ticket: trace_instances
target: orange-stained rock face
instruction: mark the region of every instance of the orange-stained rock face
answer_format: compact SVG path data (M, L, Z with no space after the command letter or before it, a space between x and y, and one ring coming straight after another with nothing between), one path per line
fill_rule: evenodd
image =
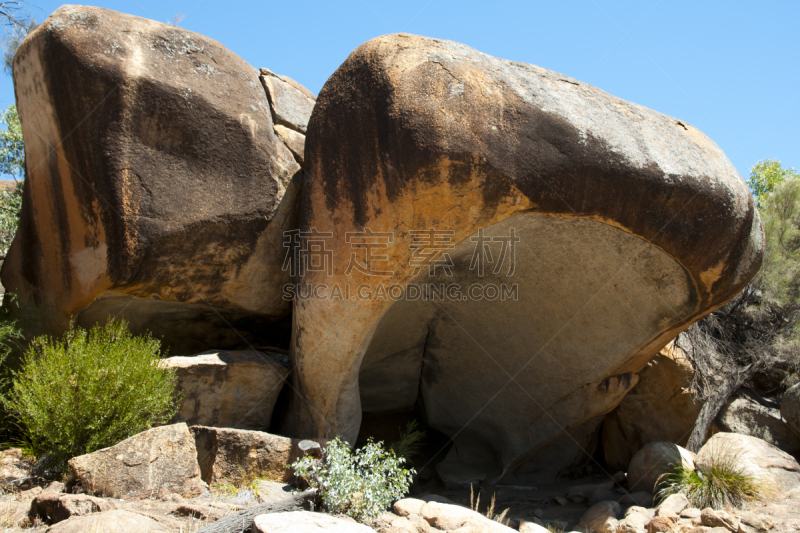
M17 294L21 314L42 332L60 334L71 316L84 326L122 313L136 331L150 330L163 337L175 353L245 345L243 337L252 343L276 342L274 322L287 320L291 304L281 298L280 287L290 278L282 270L282 230L295 226L295 200L300 168L292 154L274 134L270 106L258 71L216 41L179 28L99 8L64 5L25 40L14 60L15 86L26 149L27 179L20 229L2 271L6 290ZM266 339L252 334L265 331Z
M402 34L377 38L357 48L327 82L317 101L307 131L301 225L308 238L300 260L314 261L313 232L330 232L323 240L332 263L329 271L307 271L295 281L313 292L295 300L293 340L296 388L294 430L355 439L363 412L416 411L434 428L447 434L455 443L439 473L483 470L488 480L506 477L553 440L612 410L637 381L640 369L676 333L735 295L759 269L763 245L760 223L747 187L718 147L689 124L618 99L559 73L487 56L457 43ZM351 235L368 231L392 234L374 262L389 274L376 276L348 267L354 254L363 254ZM478 272L475 249L487 240L493 262L505 256L501 243L515 241L513 266ZM429 284L460 287L444 297L408 299L400 292ZM433 229L449 257L420 250L421 231ZM508 288L507 299L482 292L490 284ZM352 291L337 299L323 289L348 285ZM441 262L429 277L430 260Z

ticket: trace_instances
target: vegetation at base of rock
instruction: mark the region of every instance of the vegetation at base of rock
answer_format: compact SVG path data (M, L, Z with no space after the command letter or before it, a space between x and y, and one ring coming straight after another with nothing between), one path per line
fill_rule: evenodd
M489 519L502 524L508 525L511 519L506 519L506 516L511 508L507 508L498 515L494 515L496 498L496 493L492 495L491 501L487 509L485 516ZM477 498L475 498L474 489L472 484L470 484L470 510L480 513L479 507L480 505L480 493L478 493Z
M21 353L23 344L23 334L16 320L12 318L8 307L2 307L0 311L0 398L7 394L12 384L12 358L12 353ZM7 440L12 437L11 424L12 420L5 406L0 401L0 438ZM12 299L14 295L6 294L7 302Z
M70 458L113 445L154 425L167 422L176 412L178 397L174 373L157 365L160 355L160 342L149 335L133 336L124 320L110 320L105 326L97 325L87 331L73 324L61 339L39 337L33 340L24 354L20 370L14 373L13 385L3 402L19 427L22 439L37 458L44 472L62 472Z
M403 468L405 458L396 456L393 451L385 449L382 443L370 440L362 448L351 451L349 445L337 437L328 443L324 450L322 459L305 456L291 465L296 475L307 483L309 487L317 489L322 503L328 512L344 514L360 521L376 517L384 511L395 501L405 496L408 491L414 471Z
M743 386L761 395L772 396L780 393L794 382L800 369L800 211L800 173L783 169L778 161L766 160L753 167L750 184L758 198L765 239L765 253L760 270L742 292L725 305L693 325L678 337L675 344L686 353L695 373L691 387L702 407L686 447L695 453L702 446L712 422L729 398Z
M688 499L691 506L702 509L710 507L717 510L732 507L740 508L746 503L760 500L763 496L760 484L739 465L739 456L721 453L719 457L713 457L707 466L698 465L695 470L681 464L676 467L672 473L666 474L659 479L659 483L662 487L657 494L658 499L662 501L672 494L684 494Z
M418 424L416 420L412 420L407 424L405 428L400 431L400 439L390 445L390 449L394 452L396 456L405 458L409 463L421 455L421 448L425 441L426 435L425 431L418 429Z

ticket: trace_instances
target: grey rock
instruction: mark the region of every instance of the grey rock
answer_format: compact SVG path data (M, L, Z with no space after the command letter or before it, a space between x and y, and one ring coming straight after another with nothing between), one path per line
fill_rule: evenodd
M634 455L629 466L627 480L631 491L644 491L652 493L656 492L655 488L661 476L673 472L676 466L682 464L685 468L694 469L692 453L678 445L668 442L654 442L646 445Z
M117 509L83 516L79 516L60 522L48 529L48 533L84 533L91 532L114 533L170 533L170 530L156 520L138 513L125 510Z
M800 432L800 382L785 391L781 399L780 411L783 418L795 431Z

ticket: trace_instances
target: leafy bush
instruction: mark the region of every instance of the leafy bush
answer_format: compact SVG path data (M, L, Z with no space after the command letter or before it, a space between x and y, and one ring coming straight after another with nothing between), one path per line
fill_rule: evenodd
M337 438L327 443L321 460L306 456L291 465L296 475L307 482L310 487L318 489L323 504L329 512L345 514L359 521L374 518L407 493L414 471L402 468L405 459L384 448L382 443L369 440L365 446L352 452L347 443Z
M134 336L129 333L126 321L112 321L104 326L97 325L87 332L74 324L61 340L42 337L35 338L24 355L20 370L14 373L13 385L5 401L6 406L19 425L24 441L46 470L58 472L64 470L67 459L115 444L156 424L167 422L177 411L176 377L172 371L159 367L160 342L149 336Z
M676 466L672 473L663 475L659 480L663 487L658 493L658 498L662 500L673 494L682 493L688 498L691 506L702 509L709 507L716 509L722 509L728 507L739 507L748 502L760 500L762 496L762 491L759 483L742 468L738 464L738 455L724 453L713 456L709 466L699 466L694 470L683 465Z

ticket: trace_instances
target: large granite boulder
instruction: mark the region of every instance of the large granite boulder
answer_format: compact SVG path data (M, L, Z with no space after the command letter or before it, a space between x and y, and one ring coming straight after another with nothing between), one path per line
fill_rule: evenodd
M785 391L781 398L780 408L782 419L800 435L800 382Z
M161 359L161 365L175 371L178 388L182 395L181 405L173 421L196 425L257 430L265 430L269 428L273 410L279 394L289 373L288 358L284 354L266 353L254 350L241 351L210 351L192 356L177 356Z
M694 470L694 458L691 452L682 447L670 442L651 442L646 445L633 456L627 470L627 483L631 492L644 491L651 493L656 493L662 476L673 473L678 464L689 470Z
M625 470L636 452L650 442L666 441L685 446L700 410L701 404L695 402L691 387L694 371L684 352L670 343L657 354L639 374L639 381L612 412L605 417L602 430L603 453L612 470Z
M535 451L567 432L611 411L637 382L637 373L677 333L736 294L760 267L764 238L749 189L719 147L688 123L619 99L569 77L534 66L489 57L458 43L403 34L375 38L356 49L328 80L317 99L307 131L293 322L294 412L286 427L298 435L339 436L354 442L363 413L422 410L428 424L454 440L447 462L482 468L488 481L503 478L525 462L537 461Z
M283 268L282 232L295 226L295 199L300 167L292 153L276 135L270 105L258 71L215 40L176 27L95 7L63 6L24 40L13 62L16 97L25 141L27 176L19 230L2 269L3 286L17 295L18 311L36 333L60 334L72 316L82 325L91 325L112 315L124 314L135 332L147 330L164 339L174 355L195 353L214 345L220 348L288 344L290 302L282 297L281 286L290 280Z

